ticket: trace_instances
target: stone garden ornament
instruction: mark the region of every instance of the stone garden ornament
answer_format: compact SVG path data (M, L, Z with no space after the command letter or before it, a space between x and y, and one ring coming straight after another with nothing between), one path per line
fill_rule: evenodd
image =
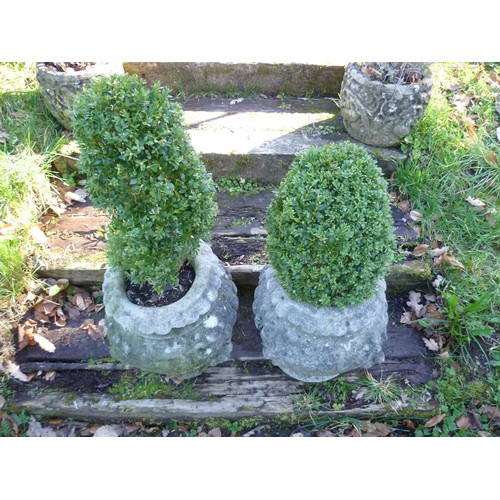
M407 62L403 63L378 63L349 63L344 74L340 95L341 115L347 132L354 138L368 145L383 147L397 146L423 115L430 99L433 83L433 78L428 64Z
M82 90L91 81L101 76L108 76L112 74L124 74L122 63L99 62L77 63L62 63L36 62L36 77L40 85L45 104L52 115L66 130L72 130L71 112L76 94Z
M321 382L358 368L368 368L385 360L382 347L387 335L388 316L384 276L392 261L394 240L387 185L376 162L360 147L348 143L314 148L297 156L269 208L266 223L268 234L268 250L271 264L262 269L253 305L256 326L261 332L264 355L290 376L305 382Z

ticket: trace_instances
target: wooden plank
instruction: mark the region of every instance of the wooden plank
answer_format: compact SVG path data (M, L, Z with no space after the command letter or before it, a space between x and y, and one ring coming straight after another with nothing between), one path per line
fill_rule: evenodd
M371 404L363 407L328 411L298 411L294 404L293 396L226 397L216 401L198 401L175 399L168 400L162 399L125 400L119 401L110 396L98 394L84 394L76 396L59 392L51 392L32 397L25 395L15 395L9 408L14 411L24 411L37 416L71 418L96 422L146 421L164 423L173 420L184 420L214 418L239 419L257 416L267 418L271 418L288 414L300 415L312 417L327 417L332 419L349 417L356 418L365 418L399 416L401 411L410 410L413 416L422 413L428 415L437 411L436 406L429 404L414 408L409 405L400 405L396 410L381 404Z

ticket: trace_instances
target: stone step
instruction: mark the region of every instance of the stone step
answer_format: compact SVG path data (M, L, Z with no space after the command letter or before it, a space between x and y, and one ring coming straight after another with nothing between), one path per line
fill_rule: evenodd
M50 353L35 345L26 347L16 352L16 362L23 373L35 376L27 385L17 384L12 407L17 411L25 410L31 414L98 421L148 420L158 422L165 422L173 419L262 417L267 418L288 414L307 415L312 409L303 406L308 385L293 379L274 366L263 356L260 335L254 324L251 294L240 292L237 324L233 328L231 361L210 368L202 375L191 381L196 398L144 399L118 398L107 392L107 387L119 381L123 373L134 370L125 365L109 359L108 339L92 338L81 327L83 316L77 321L71 318L63 328L52 324L45 326L43 335L55 345L55 351ZM388 337L383 347L386 360L367 371L377 380L390 380L403 387L415 387L426 383L434 377L432 354L424 345L421 334L416 330L398 323L406 298L393 296L389 301ZM326 416L334 418L386 416L406 408L414 415L433 414L435 408L431 403L402 400L394 407L370 403L362 398L351 397L343 409L331 409L326 403L323 409L313 409L313 417ZM355 382L366 376L366 370L356 370L342 375L347 381ZM96 323L106 312L102 311L81 314ZM45 377L46 372L55 372L55 377Z
M332 98L266 98L258 96L244 99L240 102L231 98L193 98L178 101L183 108L185 125L194 148L200 153L208 171L216 178L225 177L240 177L264 184L278 184L284 176L296 155L300 152L327 144L349 141L366 149L377 161L385 176L389 178L396 168L398 162L404 161L406 157L399 148L379 148L362 144L349 136L343 126L338 107ZM65 163L75 168L75 160L66 159ZM73 157L77 158L79 154L73 153Z
M66 278L76 285L101 285L106 267L105 242L103 234L107 219L95 210L90 201L84 203L75 203L57 219L47 216L42 219L42 228L47 236L45 256L39 263L38 275L42 277L59 279ZM266 231L263 224L267 208L273 196L271 189L259 193L240 195L231 195L219 192L217 198L219 209L212 235L211 245L215 253L228 268L236 284L240 286L257 286L260 270L268 261L265 243ZM400 292L418 288L426 288L431 276L430 264L422 259L408 258L392 266L386 278L389 292ZM398 206L392 206L394 230L399 245L403 248L416 242L418 233Z
M175 95L181 93L187 95L213 92L226 94L243 93L263 93L270 96L275 96L281 93L294 96L304 96L309 95L338 97L345 69L345 65L321 64L277 63L264 63L260 62L248 63L218 62L123 62L125 72L138 75L151 84L159 81L162 85L171 89Z

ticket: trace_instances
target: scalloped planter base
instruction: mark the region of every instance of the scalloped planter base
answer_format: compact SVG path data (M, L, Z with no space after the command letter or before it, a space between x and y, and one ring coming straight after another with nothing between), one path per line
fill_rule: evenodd
M361 368L369 368L385 360L382 345L387 338L388 308L385 294L386 286L385 281L380 281L373 297L358 305L345 308L333 308L317 307L291 299L275 278L275 270L270 266L266 266L261 273L259 284L255 292L253 307L256 326L261 332L264 356L292 377L305 382L320 382L328 380L346 372Z
M228 360L232 349L231 338L232 330L236 321L238 302L236 287L229 274L206 243L202 243L199 252L193 263L196 275L193 285L187 294L175 303L161 307L142 307L129 302L125 292L123 274L114 268L106 271L103 285L107 332L112 356L130 366L183 379L198 376L207 368Z

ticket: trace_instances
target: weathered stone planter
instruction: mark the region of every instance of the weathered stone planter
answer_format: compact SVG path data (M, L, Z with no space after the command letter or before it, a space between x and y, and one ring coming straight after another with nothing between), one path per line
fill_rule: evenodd
M98 63L83 71L67 72L61 72L50 69L41 61L36 64L36 77L39 82L46 106L57 121L67 130L72 130L71 118L70 115L76 93L82 90L89 81L96 78L113 74L120 74L124 73L122 63Z
M193 263L196 275L192 286L186 295L176 302L162 307L141 307L130 302L126 296L123 273L115 269L106 270L103 284L104 300L106 307L106 323L111 355L126 364L152 372L161 373L180 378L191 378L199 375L207 368L228 360L232 348L231 341L232 330L236 319L238 304L236 288L227 271L213 253L209 245L202 243L198 254Z
M396 146L411 130L424 113L430 98L433 82L432 74L429 72L420 82L407 84L387 84L376 80L372 80L364 74L357 63L350 63L347 67L341 87L340 98L341 113L346 130L354 138L368 145L383 147Z
M380 281L372 298L358 305L345 308L327 307L317 307L293 300L284 290L275 278L276 271L270 266L265 266L261 273L259 284L256 289L253 307L256 325L261 332L264 356L292 377L305 382L320 382L333 378L342 373L361 368L368 368L384 361L382 346L387 337L388 314L385 293L386 286L384 280Z

